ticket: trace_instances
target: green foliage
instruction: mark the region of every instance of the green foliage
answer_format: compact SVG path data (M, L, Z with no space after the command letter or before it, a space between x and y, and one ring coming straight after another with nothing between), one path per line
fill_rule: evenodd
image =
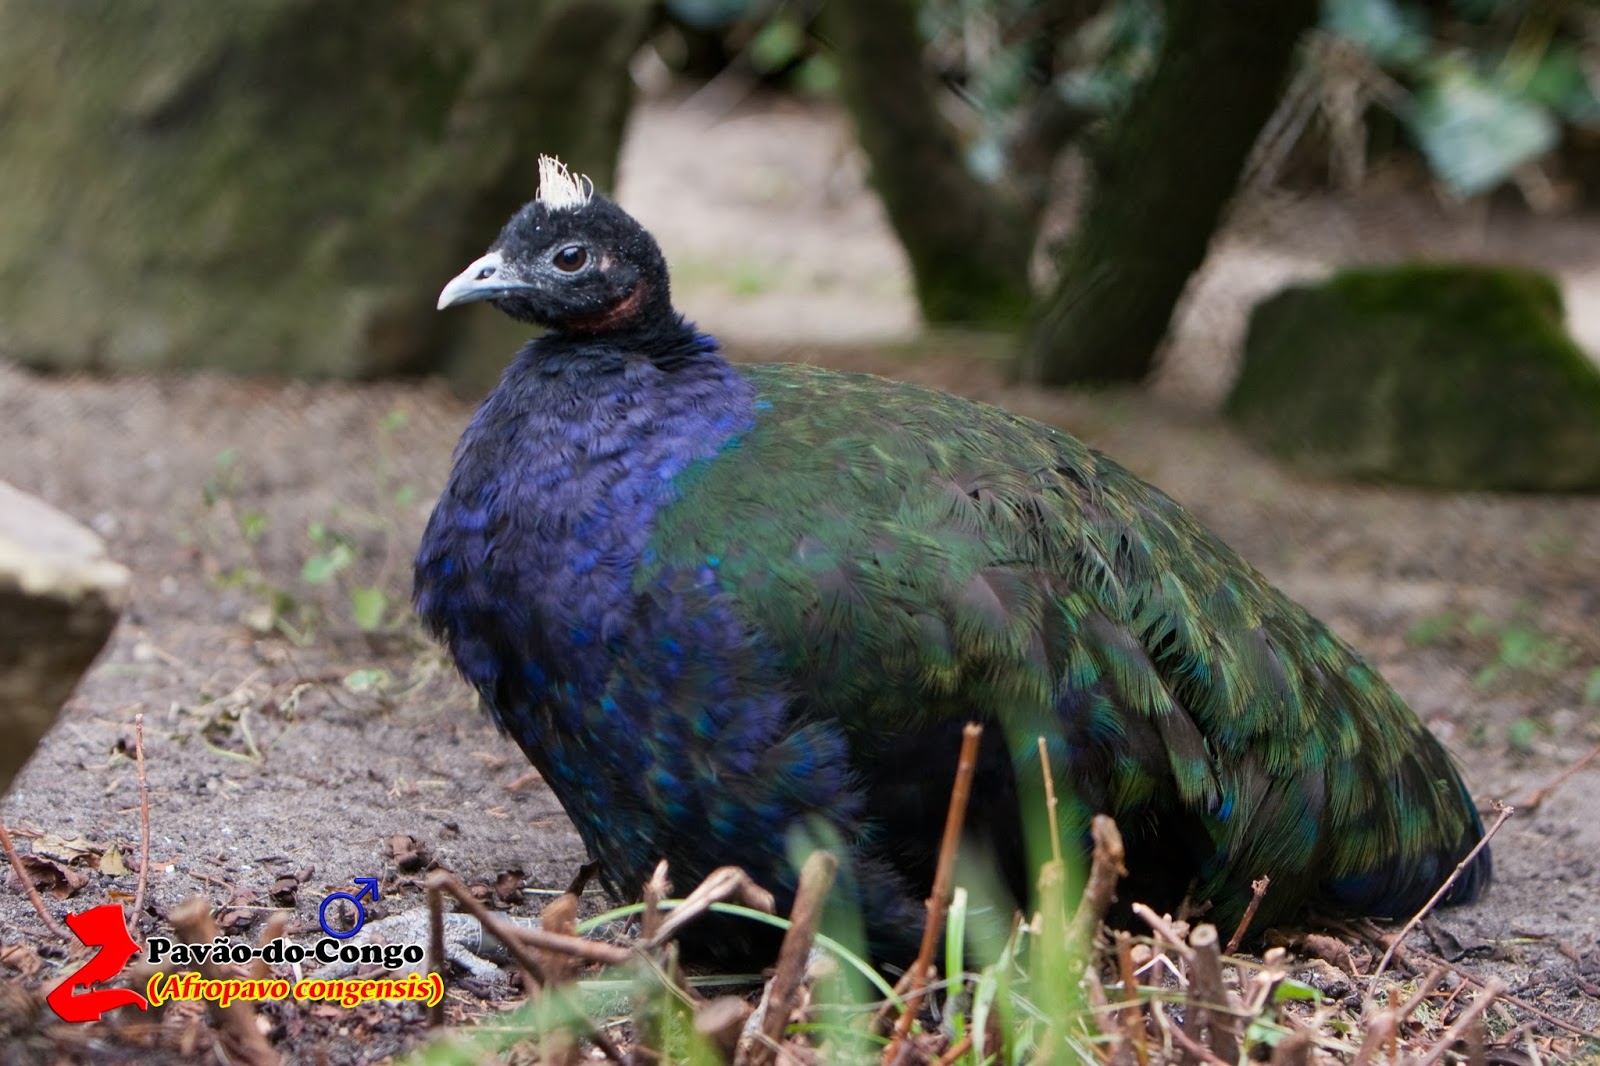
M986 904L958 886L946 915L943 978L930 989L937 1006L918 1012L909 1032L917 1047L948 1053L970 1037L970 1046L945 1060L963 1066L1021 1066L1038 1060L1098 1066L1105 1061L1104 1037L1085 998L1085 961L1064 938L1047 932L1065 925L1037 913L1029 923L1019 923L996 955L975 966L966 933L972 909ZM744 974L707 974L686 978L676 969L669 949L558 988L547 987L539 997L485 1029L458 1031L407 1058L413 1066L480 1062L530 1041L542 1044L556 1032L580 1033L593 1026L644 1044L649 1059L667 1066L724 1063L694 1027L694 1003L685 990L744 990L752 1002L760 978ZM891 1040L871 1028L880 1007L905 1008L900 994L860 953L824 934L816 935L805 1018L788 1026L787 1038L809 1044L820 1062L869 1065L880 1061ZM1244 1051L1271 1048L1304 1024L1291 1024L1293 1011L1323 1010L1322 992L1279 971L1244 1024ZM1184 964L1170 961L1167 967L1153 967L1144 982L1126 990L1115 984L1105 989L1113 1002L1134 1004L1143 1018L1157 1004L1169 1011L1186 1009L1189 994L1183 981L1171 978ZM642 903L608 910L577 925L579 935L591 935L641 913ZM710 912L789 930L788 920L731 903L713 903ZM1162 1061L1159 1036L1143 1048L1152 1061ZM1148 937L1133 938L1154 954L1161 946ZM676 909L683 900L666 900L662 909Z
M833 55L812 36L809 24L814 5L778 3L767 0L669 0L665 6L673 21L696 32L719 35L735 64L762 78L778 81L804 94L830 96L838 90L839 74Z
M1089 21L1078 34L1073 44L1073 62L1063 74L1056 88L1069 101L1101 114L1115 114L1132 96L1134 90L1154 66L1161 50L1165 29L1160 5L1152 0L1125 0L1110 6L1098 17Z
M1061 5L1047 0L925 0L919 6L919 20L933 66L959 77L963 101L971 106L974 130L968 160L976 172L994 183L1006 179L1012 143L1028 112L1055 98L1087 116L1109 117L1118 115L1157 62L1166 26L1158 0L1116 0L1077 23L1061 23Z
M756 70L763 73L775 72L794 62L802 55L806 44L804 28L792 14L785 11L775 15L758 30L749 47L751 61Z
M201 491L202 504L212 519L203 529L202 541L219 564L215 580L220 587L243 589L256 603L243 617L257 632L274 632L304 646L314 640L320 627L331 620L366 634L394 632L410 620L403 596L396 596L389 587L397 575L397 561L409 558L410 544L401 544L390 509L413 505L418 490L394 477L390 458L410 418L403 409L387 412L378 425L372 479L378 503L373 510L341 504L324 517L307 520L302 540L287 537L286 521L276 520L248 498L242 473L249 464L237 446L220 452ZM283 549L282 539L294 540L291 552L299 557L291 578L270 548ZM280 539L268 544L275 532Z
M321 522L312 522L307 529L308 539L321 550L307 557L302 567L301 578L306 584L325 585L349 567L356 557L355 550L348 538L339 533L329 534Z
M1195 969L1168 941L1130 936L1127 947L1145 954L1130 987L1111 953L1075 941L1066 931L1081 924L1067 909L1077 899L1058 856L1040 874L1038 908L1029 920L1015 919L1003 942L987 953L973 939L975 916L994 907L1011 914L1010 897L996 896L959 873L943 922L942 973L909 1023L909 1046L875 1026L884 1007L891 1022L906 1009L906 999L858 950L825 933L816 933L806 970L809 992L800 998L801 1017L787 1026L785 1039L805 1061L871 1066L910 1046L920 1058L970 1066L1023 1066L1034 1061L1093 1066L1119 1061L1170 1062L1174 1017L1197 1009ZM668 1066L698 1066L726 1062L697 1031L694 992L709 987L741 991L751 1004L762 979L745 974L707 974L685 978L670 947L638 951L629 963L562 986L546 985L535 1000L484 1029L460 1031L409 1056L412 1066L481 1062L535 1042L547 1049L551 1035L601 1029L622 1039L627 1057ZM1325 1048L1360 1044L1360 1026L1333 1015L1320 990L1290 976L1282 961L1244 959L1218 960L1239 967L1237 1027L1243 1034L1240 1061L1266 1061L1271 1050L1293 1033L1313 1032ZM576 925L578 935L591 936L642 913L644 904L630 904L592 917ZM790 921L733 903L712 903L709 912L790 931ZM1138 1024L1107 1025L1108 1003L1126 1020L1131 1009ZM1082 924L1101 944L1110 938L1091 921ZM1188 936L1184 921L1168 927L1168 935ZM1030 821L1050 824L1054 816L1035 811ZM667 900L662 909L675 910L684 900ZM742 1045L733 1062L750 1062Z
M966 94L982 114L999 119L1028 103L1040 86L1039 74L1054 71L1057 76L1049 88L1074 103L1102 114L1112 114L1125 105L1160 53L1165 27L1161 5L1155 0L1122 0L1104 5L1060 42L1041 41L1036 34L1060 8L1049 0L930 0L921 5L922 27L935 54L967 71Z
M1394 106L1436 174L1461 196L1486 192L1510 177L1520 166L1554 148L1564 123L1596 128L1600 120L1600 96L1584 69L1583 51L1591 46L1581 5L1522 0L1486 4L1473 0L1426 6L1392 0L1326 0L1324 26L1413 91L1410 101L1396 103L1391 95L1375 94L1370 102Z
M350 588L350 607L351 617L359 629L365 632L374 632L382 628L389 613L389 601L387 593L377 586L366 585Z
M1506 618L1479 611L1468 614L1455 610L1444 610L1418 619L1407 632L1407 641L1414 647L1452 646L1475 659L1473 686L1482 689L1548 692L1570 675L1578 657L1572 642L1547 630L1523 607ZM1551 734L1550 724L1541 716L1522 716L1505 728L1504 743L1512 753L1524 754L1532 751L1537 741ZM1600 666L1589 669L1578 697L1584 704L1600 704ZM1477 740L1482 744L1490 739L1486 730Z
M1513 623L1505 626L1498 632L1494 659L1480 670L1473 682L1480 688L1490 687L1509 674L1519 673L1550 676L1560 672L1571 663L1572 650L1560 639L1550 636L1529 625Z
M258 604L244 616L248 624L262 632L275 631L304 644L309 613L286 587L269 579L259 556L259 543L269 530L270 521L262 511L244 506L241 499L240 457L238 448L226 448L215 457L212 473L201 489L202 503L214 519L210 529L213 553L220 554L227 551L226 542L231 541L241 550L233 554L243 560L219 568L213 579L217 587L244 590Z
M1330 0L1324 7L1324 28L1358 45L1372 58L1387 64L1411 64L1420 62L1429 53L1430 43L1423 14L1415 8L1394 3L1390 0Z
M1457 323L1484 336L1490 345L1509 345L1535 341L1557 346L1567 340L1563 323L1564 308L1558 284L1546 274L1520 267L1418 261L1394 267L1346 270L1330 282L1355 310L1368 315L1404 314Z
M1361 110L1383 107L1398 117L1434 173L1460 196L1483 193L1508 180L1521 166L1555 148L1566 125L1600 130L1600 95L1583 58L1593 46L1592 29L1581 4L1527 0L1486 3L1470 0L1425 5L1417 0L1325 0L1321 36L1339 45L1335 62L1320 64L1313 48L1303 71L1304 100L1325 101L1331 125L1351 118L1331 113L1354 100L1359 110L1344 137L1368 137ZM1155 0L1106 0L1093 15L1055 41L1044 36L1059 5L1043 0L924 0L919 9L935 67L960 72L962 97L974 107L978 131L971 156L978 172L998 178L1021 115L1050 93L1090 114L1115 118L1155 64L1164 35L1165 11ZM1284 126L1304 129L1304 118L1286 118Z
M1432 69L1432 77L1420 89L1409 117L1421 148L1435 173L1460 194L1469 195L1488 191L1510 176L1520 165L1552 149L1560 136L1555 118L1535 101L1505 91L1462 61L1440 60Z
M1420 648L1436 646L1443 643L1460 627L1461 617L1457 611L1447 610L1431 615L1425 616L1414 623L1407 632L1406 639L1411 646Z
M1523 716L1511 723L1507 730L1506 737L1507 746L1511 751L1521 754L1525 754L1531 751L1535 740L1541 732L1547 732L1546 728L1537 720Z
M350 672L343 680L344 687L355 694L384 690L389 684L391 679L387 671L376 668L366 668Z
M731 284L734 294L741 298L748 298L760 295L770 290L775 282L774 271L765 265L749 261L742 261L736 265L731 278Z

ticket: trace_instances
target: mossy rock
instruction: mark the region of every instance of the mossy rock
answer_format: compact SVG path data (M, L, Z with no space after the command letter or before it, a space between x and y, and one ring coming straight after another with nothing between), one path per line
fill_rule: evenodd
M1550 277L1520 267L1418 263L1395 267L1348 270L1321 284L1290 288L1260 303L1252 313L1241 371L1224 411L1251 438L1280 458L1315 473L1384 480L1462 490L1580 491L1600 489L1600 373L1566 332L1560 291Z
M626 66L653 17L653 0L520 0L382 5L289 0L133 0L118 4L0 0L0 153L7 177L0 203L0 355L40 367L129 371L210 366L245 373L357 377L444 370L492 382L514 341L504 341L491 368L465 366L467 316L437 316L438 289L493 238L509 213L536 191L536 155L552 151L607 185L633 91Z

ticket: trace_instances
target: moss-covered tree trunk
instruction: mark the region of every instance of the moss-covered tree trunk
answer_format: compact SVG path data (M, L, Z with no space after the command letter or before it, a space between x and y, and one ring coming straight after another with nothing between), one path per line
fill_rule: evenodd
M924 318L933 323L959 323L1014 327L1028 302L1027 267L1032 240L1021 218L967 170L957 141L935 107L933 79L922 63L923 48L911 0L833 0L825 9L823 27L837 50L844 96L870 164L873 182L910 261L916 293Z
M605 183L613 170L631 91L626 66L651 17L651 0L476 0L464 3L362 3L351 0L145 0L87 4L0 0L0 147L7 187L0 201L0 353L44 366L128 369L210 366L244 372L360 376L448 367L477 380L485 373L460 354L460 332L481 330L474 316L435 316L438 288L491 239L512 209L535 192L536 155L551 150Z
M1050 385L1141 379L1148 373L1188 278L1198 268L1259 131L1276 106L1301 34L1315 22L1318 0L1238 0L1227 5L1199 0L1166 0L1167 36L1157 68L1117 127L1106 150L1079 231L1063 253L1058 284L1028 332L1021 359L1022 378Z

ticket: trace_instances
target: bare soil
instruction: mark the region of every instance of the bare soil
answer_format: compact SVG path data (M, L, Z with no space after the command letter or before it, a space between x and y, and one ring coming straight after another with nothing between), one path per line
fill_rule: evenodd
M471 407L432 383L358 385L245 382L213 376L139 380L32 376L0 364L0 475L97 528L135 575L131 605L110 645L0 809L22 848L78 854L50 908L58 915L132 897L140 838L132 721L143 713L153 832L144 930L170 936L169 909L195 894L210 900L231 933L252 939L278 905L293 906L292 935L315 935L319 900L362 876L382 879L378 916L420 906L418 849L517 914L537 913L538 894L494 892L504 878L530 889L563 887L586 856L556 801L406 616L410 557ZM678 305L744 357L801 360L902 376L991 400L1068 428L1168 491L1369 657L1458 755L1479 801L1518 804L1600 742L1595 670L1600 667L1600 498L1460 495L1305 480L1254 453L1214 417L1250 304L1279 285L1354 258L1463 254L1515 257L1561 273L1580 338L1600 352L1600 221L1457 212L1396 192L1349 202L1256 195L1241 209L1188 300L1157 387L1147 392L1045 393L1006 385L994 338L919 335L905 271L839 116L829 109L756 99L719 118L681 101L648 103L634 120L619 195L660 238L674 264ZM1509 821L1496 839L1496 885L1483 902L1438 917L1460 946L1413 937L1416 950L1446 952L1471 974L1505 980L1513 995L1581 1028L1600 1027L1600 765L1591 765ZM172 1058L176 1031L203 1052L211 1030L118 1015L110 1026L47 1025L30 990L51 985L67 968L13 880L0 895L0 977L13 977L0 1001L1 1060ZM283 1051L334 1063L378 1061L423 1037L413 1007L279 1008L265 1012ZM348 537L350 565L326 584L304 581L306 562L329 548L307 533L314 522ZM514 995L504 983L461 983L449 995L452 1018L477 1018ZM350 615L350 588L380 587L389 599L383 633L362 633ZM273 598L293 598L298 641L262 631Z

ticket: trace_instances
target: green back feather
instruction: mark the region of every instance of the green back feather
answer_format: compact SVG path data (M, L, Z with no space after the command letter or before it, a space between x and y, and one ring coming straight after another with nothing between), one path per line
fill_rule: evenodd
M647 588L663 568L694 568L713 555L730 604L767 640L814 705L831 707L852 726L884 733L935 716L986 720L1007 726L1020 766L1031 759L1035 731L1061 729L1057 709L1071 692L1080 695L1076 735L1099 737L1096 757L1065 753L1058 785L1130 825L1164 807L1182 808L1200 820L1216 858L1198 892L1235 904L1261 873L1286 881L1280 900L1298 898L1289 887L1360 874L1380 864L1413 862L1463 838L1472 820L1448 757L1394 692L1356 654L1166 496L1063 432L994 408L916 386L798 366L747 367L767 405L742 441L682 477L680 502L662 511L636 587Z

